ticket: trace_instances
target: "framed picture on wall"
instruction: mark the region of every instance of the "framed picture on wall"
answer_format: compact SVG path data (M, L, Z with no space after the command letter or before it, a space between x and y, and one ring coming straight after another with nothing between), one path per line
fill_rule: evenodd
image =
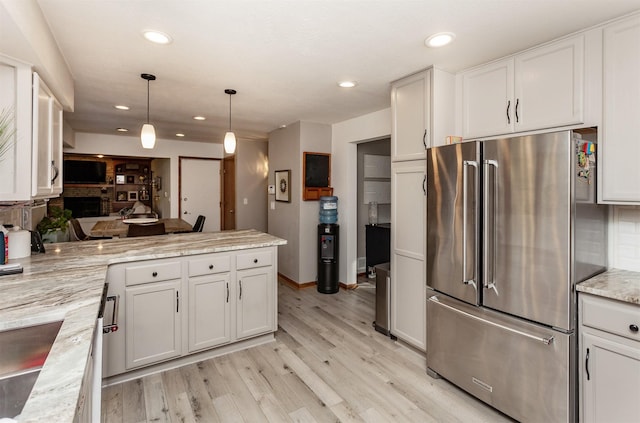
M275 172L275 177L276 193L275 197L276 201L285 202L291 202L290 187L290 170L279 170Z
M116 184L125 184L125 175L121 175L120 174L116 175Z
M116 194L116 201L127 201L127 192L125 191L117 191Z
M138 199L138 192L136 191L128 191L128 201L137 201Z

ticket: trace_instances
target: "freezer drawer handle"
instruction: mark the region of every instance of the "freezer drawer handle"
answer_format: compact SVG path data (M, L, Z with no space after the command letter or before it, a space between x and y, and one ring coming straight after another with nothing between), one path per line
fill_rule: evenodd
M463 243L462 266L463 284L471 285L476 289L475 274L475 269L471 279L467 279L466 271L467 269L467 229L468 189L468 167L472 166L476 172L478 168L478 164L476 161L464 160L463 163L463 176L462 180L463 184L463 214L462 221L463 219L462 235ZM474 255L475 257L476 245L476 241L475 230L474 232ZM474 214L474 228L477 223L477 215Z
M487 320L466 312L455 308L444 303L440 302L437 296L432 296L428 300L435 302L444 307L450 309L450 310L464 315L468 317L505 330L543 343L546 345L552 344L555 338L552 336L546 338L537 336L515 329Z

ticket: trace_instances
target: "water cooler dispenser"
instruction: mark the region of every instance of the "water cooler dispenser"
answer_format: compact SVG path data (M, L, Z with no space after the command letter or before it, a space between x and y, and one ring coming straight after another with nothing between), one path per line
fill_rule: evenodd
M318 224L318 250L317 289L319 293L330 294L338 292L339 288L339 225L336 223L338 214L337 207L338 198L334 196L320 197L320 224Z

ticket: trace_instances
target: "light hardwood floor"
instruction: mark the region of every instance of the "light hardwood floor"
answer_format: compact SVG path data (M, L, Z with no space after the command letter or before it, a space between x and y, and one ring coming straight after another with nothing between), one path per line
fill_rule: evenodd
M103 422L291 422L506 422L510 420L444 380L427 377L425 357L373 330L375 288L366 282L355 289L330 295L320 294L313 287L298 291L279 283L279 326L275 342L109 387L103 389Z

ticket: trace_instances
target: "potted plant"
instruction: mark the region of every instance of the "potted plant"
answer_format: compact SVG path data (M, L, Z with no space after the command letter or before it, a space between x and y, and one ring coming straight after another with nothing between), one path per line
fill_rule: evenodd
M52 243L69 241L69 233L68 231L69 221L72 217L72 211L55 206L49 208L49 216L45 216L37 226L37 230L42 236L43 242L47 242Z

